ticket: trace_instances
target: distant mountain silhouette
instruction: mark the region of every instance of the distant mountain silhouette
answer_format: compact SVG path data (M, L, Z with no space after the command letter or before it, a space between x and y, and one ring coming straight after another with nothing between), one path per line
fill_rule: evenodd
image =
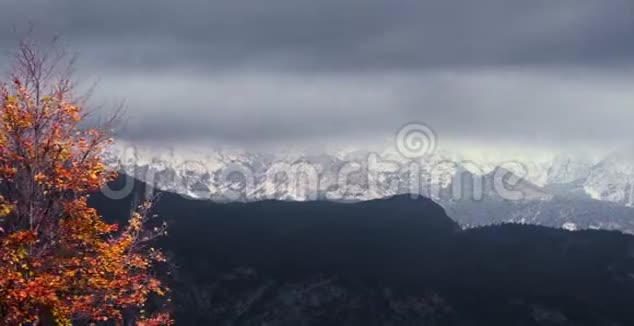
M264 201L249 203L218 203L189 199L166 192L160 194L153 211L169 223L169 235L158 243L168 252L177 268L168 281L172 284L176 320L179 324L194 325L634 325L634 237L617 232L595 231L571 232L529 225L501 225L462 231L440 206L426 198L403 196L357 203ZM114 201L96 193L90 200L106 217L115 221L128 213L135 195ZM141 194L145 185L137 181L135 194ZM120 179L113 183L113 188L120 186Z

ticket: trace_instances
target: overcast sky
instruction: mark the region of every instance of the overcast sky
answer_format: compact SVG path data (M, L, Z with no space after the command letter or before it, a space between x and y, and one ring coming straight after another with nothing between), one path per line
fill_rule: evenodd
M352 0L277 0L255 1L225 0L111 0L107 1L31 0L0 0L0 48L7 50L14 46L16 37L11 27L24 28L30 21L42 35L61 34L68 47L79 52L78 73L85 79L99 81L93 100L110 103L125 101L129 122L120 136L133 140L198 141L252 146L265 142L319 143L323 142L354 143L392 135L403 124L413 121L424 122L437 131L439 140L474 140L493 143L501 141L522 145L537 144L564 149L573 146L603 147L634 141L634 2L630 0Z

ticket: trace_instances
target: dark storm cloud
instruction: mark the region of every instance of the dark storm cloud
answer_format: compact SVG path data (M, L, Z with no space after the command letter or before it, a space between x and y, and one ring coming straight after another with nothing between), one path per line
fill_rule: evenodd
M24 27L29 20L40 32L62 34L69 47L80 52L79 72L99 79L96 101L125 100L130 116L124 136L137 139L204 139L251 144L263 141L295 141L331 138L341 142L394 132L397 127L409 121L425 121L444 138L506 139L521 143L541 142L561 144L614 142L634 138L628 121L634 121L634 96L629 94L634 82L630 69L634 56L634 2L627 0L483 0L479 1L437 0L321 0L214 1L137 0L133 1L3 0L0 4L0 47L9 49L15 39L11 26Z
M252 1L218 0L214 1L192 0L81 1L3 0L0 20L5 27L9 22L19 24L28 19L48 30L56 31L85 46L85 51L114 65L155 66L186 63L203 66L224 66L234 64L258 64L282 67L325 69L406 69L445 65L484 65L550 63L608 63L620 60L629 60L634 52L634 45L629 41L634 25L634 2L626 0L535 0L487 0L475 1L453 0L350 0L288 0Z

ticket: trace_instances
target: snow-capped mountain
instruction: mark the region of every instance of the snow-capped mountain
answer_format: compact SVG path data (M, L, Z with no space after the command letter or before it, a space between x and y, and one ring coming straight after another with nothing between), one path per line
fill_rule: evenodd
M574 182L574 181L587 178L590 174L594 163L590 159L570 156L558 155L553 160L548 170L548 172L546 184L565 184Z
M479 195L465 192L463 188L492 195L494 191L497 199L543 199L539 189L547 178L550 166L544 163L544 159L531 161L492 159L479 160L459 153L437 152L414 159L405 158L395 150L388 149L381 152L359 151L338 151L321 154L308 154L300 152L264 153L230 150L211 150L205 151L182 148L176 149L134 145L118 142L107 151L106 160L108 164L161 190L165 190L200 199L227 200L259 200L263 199L306 200L322 198L334 200L364 200L387 197L405 193L417 194L438 199L460 199ZM532 190L517 198L505 198L504 190L517 191L517 186ZM480 185L487 189L477 189ZM468 180L472 183L466 186Z
M619 153L610 155L593 167L590 172L583 185L585 192L594 199L613 202L628 206L634 206L634 195L633 191L634 179L634 161L631 156Z
M441 200L446 188L457 183L464 188L471 179L470 191L476 191L473 186L489 184L486 192L506 190L502 181L514 183L523 182L525 187L533 189L530 196L497 199L549 199L539 194L557 187L559 194L578 188L581 181L584 193L595 199L632 205L631 183L634 179L634 162L621 155L612 155L595 164L589 159L566 156L547 155L524 157L509 155L484 155L476 156L458 152L438 152L415 159L405 158L395 150L389 149L379 152L357 150L337 151L319 154L310 154L294 151L273 153L238 150L188 148L131 144L119 141L106 152L106 161L112 166L159 189L170 191L195 198L221 200L256 200L265 199L304 200L323 198L338 200L364 200L404 193L420 194Z
M634 232L634 216L632 183L634 179L634 160L625 155L610 155L601 160L565 155L505 155L501 153L491 154L480 152L476 155L457 151L439 151L414 159L405 158L392 148L376 152L352 149L333 150L319 154L291 150L274 152L173 147L116 142L105 155L108 164L126 174L152 185L158 189L177 193L192 198L220 201L253 201L267 199L294 200L298 201L324 199L339 201L358 201L389 197L399 194L423 195L438 201L464 226L509 222L540 224L570 229L603 228ZM597 216L607 208L613 216Z

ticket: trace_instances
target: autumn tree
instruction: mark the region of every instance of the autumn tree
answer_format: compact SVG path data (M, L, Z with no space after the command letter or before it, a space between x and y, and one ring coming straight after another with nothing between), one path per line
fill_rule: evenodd
M165 314L146 315L144 306L151 295L164 296L167 290L154 274L156 264L165 261L161 252L150 247L147 242L163 230L146 231L143 226L150 208L150 204L142 204L132 215L124 226L106 223L96 211L87 204L89 194L98 190L115 176L102 162L101 153L111 140L109 134L112 120L97 128L85 128L85 111L73 95L73 84L58 52L43 51L24 40L18 48L12 73L0 87L0 325L60 325L100 323L127 324L132 320L138 324L169 324L169 317Z

